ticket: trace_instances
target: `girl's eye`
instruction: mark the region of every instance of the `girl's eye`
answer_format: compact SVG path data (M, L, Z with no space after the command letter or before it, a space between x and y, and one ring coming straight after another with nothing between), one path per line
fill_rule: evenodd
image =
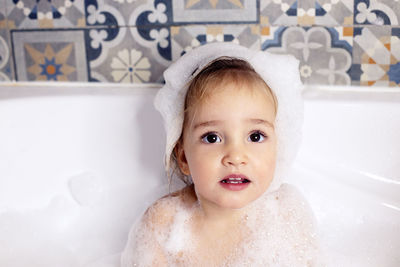
M206 143L212 143L221 142L221 140L219 136L214 133L208 133L202 136L202 141Z
M257 131L257 132L252 133L249 137L249 141L254 142L261 142L265 139L266 135L262 133Z

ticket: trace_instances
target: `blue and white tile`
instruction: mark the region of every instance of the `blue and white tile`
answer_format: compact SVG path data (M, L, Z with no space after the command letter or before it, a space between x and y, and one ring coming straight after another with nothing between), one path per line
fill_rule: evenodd
M172 56L173 62L183 54L203 44L214 42L233 42L247 47L252 49L259 50L260 48L260 40L259 36L260 32L260 27L257 25L203 25L197 25L193 26L181 26L171 27Z
M21 0L8 0L7 13L8 19L11 21L15 28L21 29L28 28L66 28L85 27L84 0L57 0L59 1L46 0L27 1Z
M256 0L172 0L173 16L173 23L190 23L194 24L215 23L222 23L226 24L239 23L256 23L258 19L258 8Z
M354 24L363 25L389 25L396 26L400 25L400 0L354 0Z
M160 26L169 25L172 21L172 11L171 0L115 0L111 1L101 0L85 0L86 18L86 23L90 26L94 25L99 26L114 26L118 27L125 26Z
M113 1L95 0L86 0L85 2L86 22L87 26L114 26L112 27L125 26L126 24L126 20L123 16L121 12L124 9L119 9L112 5Z
M344 85L351 85L351 80L348 72L351 66L351 55L352 47L345 39L341 39L340 34L336 28L314 27L309 28L297 27L272 27L267 35L262 36L262 50L268 51L273 53L286 54L293 54L300 62L300 69L301 77L304 83L309 84Z
M168 27L145 27L141 28L133 27L128 28L124 27L120 28L100 28L87 30L87 47L90 70L90 81L125 83L139 83L162 82L162 73L171 63L171 52L170 31Z
M149 0L139 5L130 13L129 18L128 25L132 26L166 26L172 24L172 0Z
M84 30L38 30L34 31L28 30L12 30L13 55L16 62L15 74L17 81L88 81L86 54L84 36Z

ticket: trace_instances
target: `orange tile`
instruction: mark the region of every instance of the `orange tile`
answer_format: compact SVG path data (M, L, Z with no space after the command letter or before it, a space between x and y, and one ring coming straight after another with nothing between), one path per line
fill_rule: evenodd
M261 35L264 35L269 36L270 34L270 27L263 27L261 30Z
M354 29L352 28L354 27L343 27L343 35L346 36L353 36Z

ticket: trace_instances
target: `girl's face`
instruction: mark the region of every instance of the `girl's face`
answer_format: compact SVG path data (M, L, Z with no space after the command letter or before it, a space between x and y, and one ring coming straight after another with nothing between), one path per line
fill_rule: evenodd
M177 156L179 165L185 174L190 174L194 183L197 195L202 205L216 205L222 208L235 209L242 208L262 195L267 189L273 178L276 161L276 137L274 128L275 116L274 104L273 100L260 85L242 85L238 86L232 83L210 88L213 92L204 103L199 104L195 112L195 116L189 112L187 125L184 131L183 146L177 146Z

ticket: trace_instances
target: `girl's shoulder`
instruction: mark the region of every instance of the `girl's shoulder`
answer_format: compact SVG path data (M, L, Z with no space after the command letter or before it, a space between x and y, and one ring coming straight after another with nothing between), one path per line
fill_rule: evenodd
M304 196L298 188L293 185L287 184L282 184L279 191L277 193L277 197L279 197L279 201L280 209L282 213L290 214L296 217L301 216L312 217L312 211L310 206L308 202Z
M193 186L188 186L169 194L161 198L154 203L148 208L143 216L142 221L146 223L150 223L156 227L167 227L172 224L177 213L184 211L190 210L190 208L197 203L197 198L195 194Z
M182 242L181 246L175 244L177 233L186 227L185 220L185 216L190 213L184 211L189 210L189 206L194 204L196 200L193 196L194 192L189 186L180 190L163 197L158 200L149 207L143 215L131 228L127 244L121 256L121 266L125 267L142 266L169 266L167 254L177 248L183 247L186 242Z
M282 200L289 202L293 201L297 202L300 200L304 200L305 202L305 198L299 189L295 186L291 184L285 183L283 183L277 192L282 198Z

